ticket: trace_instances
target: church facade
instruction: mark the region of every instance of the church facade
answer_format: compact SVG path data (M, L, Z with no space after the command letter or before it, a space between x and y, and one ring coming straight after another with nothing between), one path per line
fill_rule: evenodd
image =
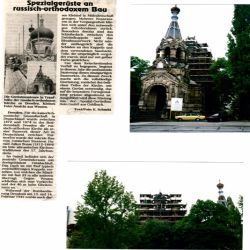
M171 98L180 98L183 104L182 109L183 112L203 112L204 108L204 89L201 83L193 80L190 76L189 62L191 53L187 41L183 40L178 23L178 16L180 9L176 6L171 8L172 20L166 34L162 40L156 50L156 58L146 74L142 78L142 90L139 102L139 109L144 112L161 112L161 118L170 118L171 114Z

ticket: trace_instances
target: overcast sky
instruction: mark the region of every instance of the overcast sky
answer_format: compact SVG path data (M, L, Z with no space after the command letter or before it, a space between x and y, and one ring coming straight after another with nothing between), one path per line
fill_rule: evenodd
M208 43L209 49L212 53L214 58L224 57L227 50L227 34L230 32L233 15L234 6L232 4L228 5L202 5L192 4L178 5L180 9L179 17L178 21L183 40L190 36L195 36L195 37L199 43ZM141 4L132 4L130 7L129 21L130 19L130 51L131 55L139 57L143 59L153 61L155 58L155 51L161 40L165 35L171 21L171 8L175 5L161 4L155 5L153 1L147 1L147 4L143 4L141 0Z
M67 183L64 187L64 197L70 207L74 209L78 201L82 201L81 196L87 189L87 184L93 179L95 171L106 170L109 176L116 176L119 181L124 185L127 191L131 191L134 195L135 199L139 202L139 195L144 193L155 194L160 192L168 194L182 193L183 203L188 205L188 208L199 199L205 200L210 199L216 202L218 197L218 190L216 186L220 179L224 186L224 196L231 196L237 205L239 195L244 195L244 174L246 166L241 163L214 163L194 162L190 163L180 162L173 163L165 162L123 162L83 163L80 162L76 163L69 163L65 170L65 175L66 179L63 183Z

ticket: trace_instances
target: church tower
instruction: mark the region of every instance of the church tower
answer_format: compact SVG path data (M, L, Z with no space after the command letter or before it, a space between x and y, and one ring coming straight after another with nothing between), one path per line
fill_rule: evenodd
M156 49L156 58L149 70L148 74L142 77L142 91L139 103L139 107L141 111L161 112L162 118L168 118L170 114L171 98L183 98L183 111L188 108L188 100L190 79L189 78L187 62L187 49L185 42L182 38L178 22L178 14L180 13L180 9L175 5L171 10L172 15L170 24L165 35L162 39L159 46Z
M176 6L172 8L171 7L172 19L171 17L172 20L167 31L165 36L162 40L161 44L158 47L156 53L157 51L156 59L161 58L165 59L166 63L173 65L175 65L178 63L186 64L186 47L184 42L182 39L180 29L178 23L178 15L180 11L180 9Z
M219 180L219 184L218 182L217 187L219 190L218 192L219 194L217 203L224 205L226 208L227 206L227 202L225 197L223 193L223 190L224 184L222 184Z

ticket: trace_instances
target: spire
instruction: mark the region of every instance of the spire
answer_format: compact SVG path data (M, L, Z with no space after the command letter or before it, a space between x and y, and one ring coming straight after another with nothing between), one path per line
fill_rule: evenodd
M217 187L219 190L218 192L219 194L217 203L224 205L226 208L227 206L227 202L225 197L223 193L223 190L224 184L221 183L219 179L219 184L218 182Z
M40 66L38 74L37 72L37 77L43 78L41 77L43 77L42 66L41 64Z
M180 29L178 23L178 17L177 15L179 14L180 10L175 4L175 7L172 7L171 10L172 16L171 18L172 20L170 24L166 34L165 37L165 38L182 39Z

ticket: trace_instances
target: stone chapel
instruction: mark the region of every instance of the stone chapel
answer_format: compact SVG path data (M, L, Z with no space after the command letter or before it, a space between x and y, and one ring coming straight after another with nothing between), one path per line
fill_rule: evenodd
M190 43L190 38L183 40L181 34L178 22L178 16L180 9L176 6L171 8L172 18L171 22L167 31L156 50L156 58L149 69L147 74L142 77L142 91L139 102L139 109L144 112L160 112L162 117L168 119L170 116L171 102L171 98L182 98L183 102L182 112L203 112L204 108L204 101L205 97L204 88L200 75L194 81L192 75L190 78L190 61L192 65L192 55L196 58L195 62L200 60L198 51L204 52L202 56L208 60L205 71L207 72L212 62L212 54L195 41L194 43ZM196 68L198 64L197 63L193 63L192 68ZM210 83L211 77L208 76Z

